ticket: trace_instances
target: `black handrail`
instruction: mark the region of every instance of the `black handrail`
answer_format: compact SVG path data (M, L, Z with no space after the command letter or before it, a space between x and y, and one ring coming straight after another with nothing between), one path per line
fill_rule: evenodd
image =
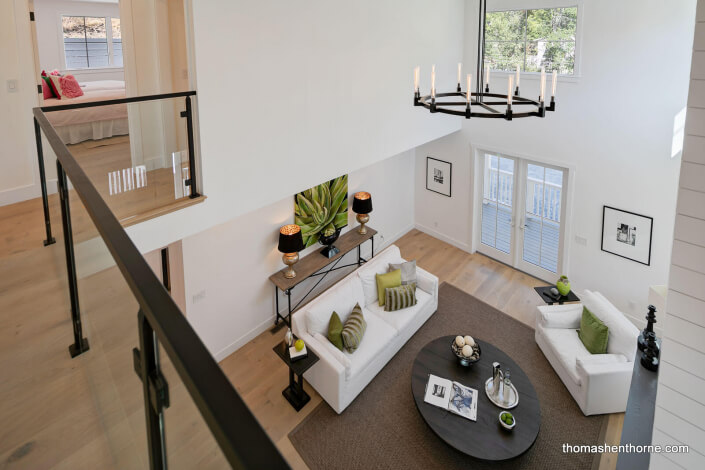
M153 329L232 468L265 468L270 469L289 468L286 462L177 306L92 183L52 126L41 108L33 108L34 117L56 155L59 163L70 179L74 188L140 306L140 310Z
M86 102L63 105L49 106L43 106L38 108L45 112L49 112L94 107L121 104L125 104L166 99L182 97L195 96L197 92L193 91L187 91L183 92L179 92L163 94L138 96L134 97L130 97L108 100Z

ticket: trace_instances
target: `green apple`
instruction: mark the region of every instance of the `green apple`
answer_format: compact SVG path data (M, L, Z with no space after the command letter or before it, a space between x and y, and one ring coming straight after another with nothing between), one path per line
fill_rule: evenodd
M571 289L571 285L569 280L566 276L562 275L559 279L556 284L556 287L559 292L562 296L567 296Z
M303 349L305 345L303 340L302 339L298 339L295 343L295 347L296 351L300 351Z

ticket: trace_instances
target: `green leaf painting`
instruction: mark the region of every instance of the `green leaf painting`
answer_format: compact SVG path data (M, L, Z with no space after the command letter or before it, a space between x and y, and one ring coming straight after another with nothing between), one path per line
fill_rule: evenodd
M308 247L316 243L321 236L329 236L347 225L348 215L348 201L347 197L348 183L348 176L344 175L299 193L295 197L295 223L301 227L304 245Z

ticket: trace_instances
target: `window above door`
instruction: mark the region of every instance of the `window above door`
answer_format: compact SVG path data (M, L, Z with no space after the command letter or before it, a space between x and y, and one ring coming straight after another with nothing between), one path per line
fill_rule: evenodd
M522 72L539 72L543 66L549 73L556 69L561 76L577 76L577 37L579 9L577 5L556 7L517 9L487 12L485 36L485 62L495 71L515 72L518 66Z

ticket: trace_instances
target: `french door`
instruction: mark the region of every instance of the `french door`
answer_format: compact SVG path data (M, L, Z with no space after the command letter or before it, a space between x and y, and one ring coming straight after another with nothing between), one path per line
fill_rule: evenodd
M567 170L549 165L484 151L481 155L482 176L480 233L478 251L539 278L552 282L563 269L564 221L567 177Z

